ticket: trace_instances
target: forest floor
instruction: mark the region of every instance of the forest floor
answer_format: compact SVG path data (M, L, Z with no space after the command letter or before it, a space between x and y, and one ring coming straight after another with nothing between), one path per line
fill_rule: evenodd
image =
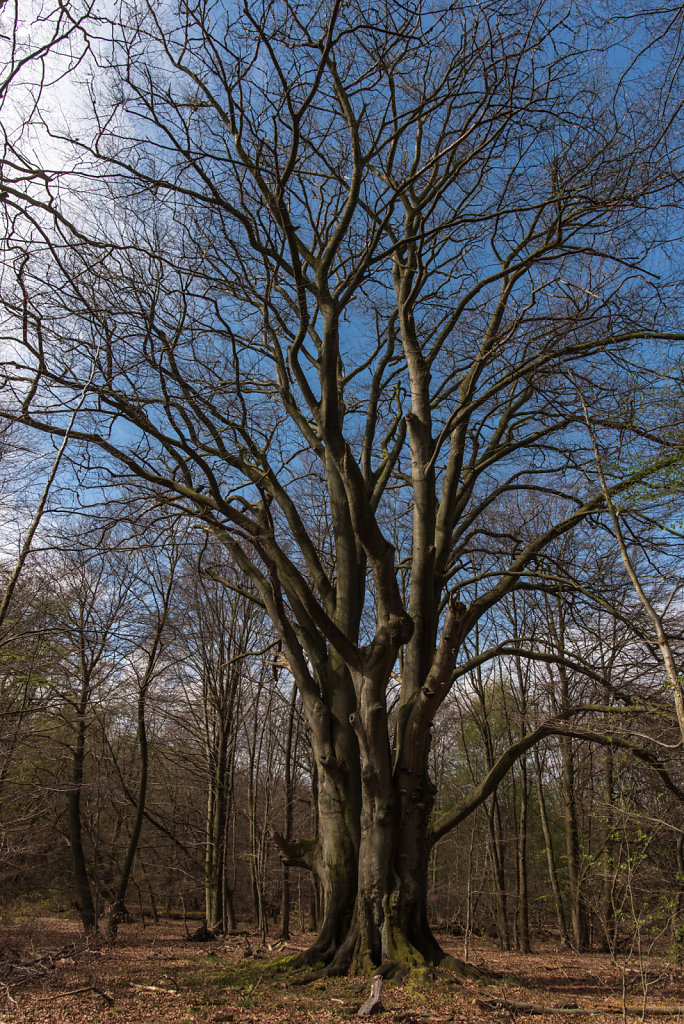
M284 966L274 971L274 961L304 949L308 938L298 934L290 943L261 948L258 935L247 933L211 943L188 942L182 923L168 922L142 927L139 923L122 926L115 948L96 941L85 947L76 922L53 918L35 918L0 927L0 1024L212 1024L232 1022L236 1024L333 1024L354 1019L369 992L369 978L330 979L293 987ZM653 955L643 962L623 952L614 964L608 955L595 953L580 955L539 944L530 955L498 952L491 940L474 940L469 961L497 975L491 981L458 983L445 974L426 990L386 983L382 995L383 1009L372 1017L379 1024L475 1024L487 1021L575 1022L619 1023L624 1005L631 1021L639 1014L646 990L647 1017L664 1023L684 1019L673 1007L684 1004L684 969ZM513 1004L534 1004L536 1008L575 1008L574 1014L562 1015L524 1010ZM444 946L457 957L463 955L463 940L440 936Z

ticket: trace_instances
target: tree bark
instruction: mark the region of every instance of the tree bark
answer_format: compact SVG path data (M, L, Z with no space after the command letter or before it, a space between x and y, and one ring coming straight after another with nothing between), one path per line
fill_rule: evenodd
M83 675L76 711L75 742L72 754L71 784L67 795L69 818L69 835L76 902L83 927L86 935L97 930L97 921L83 844L81 812L81 799L84 776L86 721L86 713L90 692L88 676Z
M545 845L548 873L554 899L554 904L561 943L564 947L569 945L568 933L560 886L558 879L552 840L542 783L542 773L538 749L534 749L536 790L541 822Z
M614 899L614 884L616 875L614 829L614 756L612 747L608 744L602 751L603 763L605 808L603 822L602 878L600 896L600 908L601 926L603 930L602 947L605 953L615 948L616 934Z
M218 755L210 775L207 796L207 811L205 831L205 916L208 928L212 930L224 927L224 903L226 816L227 805L226 788L227 755L225 738L221 736L218 741L218 749L213 753Z
M574 756L571 737L561 736L560 743L562 766L562 783L563 817L566 850L572 941L573 946L579 951L585 949L587 944L587 927L586 914L582 901L579 862L579 838L575 795Z
M527 858L528 786L526 756L520 758L520 800L517 842L517 884L516 933L517 949L523 953L530 953L530 947ZM521 730L521 738L524 738L524 726Z
M142 830L147 790L148 770L148 746L145 716L145 705L150 676L147 674L138 696L137 709L138 739L140 754L140 775L135 816L124 863L120 873L115 896L107 916L105 928L106 937L109 942L115 941L119 925L123 922L126 916L125 898Z
M292 836L294 800L293 767L294 728L297 697L297 687L293 684L290 699L287 734L284 765L284 836L287 842L291 842ZM290 939L290 906L291 902L290 885L290 869L287 863L282 863L282 879L280 935L281 939Z
M675 953L678 964L684 960L684 833L680 832L676 839L675 852L677 869L676 884L677 896L675 909L673 917L673 926L675 942Z
M508 914L505 866L504 857L505 851L499 803L495 792L491 800L487 814L488 824L489 854L492 867L492 875L494 886L494 893L495 915L498 938L501 949L505 951L510 949L510 937L508 921Z

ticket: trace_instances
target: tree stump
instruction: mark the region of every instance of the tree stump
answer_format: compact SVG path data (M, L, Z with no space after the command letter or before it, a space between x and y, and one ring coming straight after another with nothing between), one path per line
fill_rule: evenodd
M382 975L377 974L372 978L370 994L368 998L359 1009L357 1016L360 1018L365 1018L370 1016L375 1012L379 1012L382 1008L381 996L383 980Z

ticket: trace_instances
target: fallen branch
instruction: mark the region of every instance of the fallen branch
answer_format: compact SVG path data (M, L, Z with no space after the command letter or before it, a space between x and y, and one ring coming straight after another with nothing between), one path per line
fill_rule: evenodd
M17 1000L12 996L10 988L5 982L0 982L0 983L5 990L6 997L9 1001L15 1005L17 1005Z
M58 961L65 959L70 959L83 953L92 951L91 944L87 943L81 947L71 944L58 950L46 951L26 961L16 961L6 960L0 961L0 969L15 970L35 970L39 972L43 969L53 969Z
M61 992L51 993L48 995L35 998L35 1001L47 1001L69 997L90 992L94 992L100 996L110 1005L114 1005L114 999L100 989L92 985L77 989Z
M534 1015L583 1015L587 1016L591 1015L612 1014L638 1017L653 1016L679 1016L684 1015L684 1006L634 1008L618 1006L604 1006L592 1008L574 1006L552 1006L522 1002L506 999L483 999L479 998L474 1001L482 1009L489 1011L500 1009L515 1013L522 1013Z
M142 991L159 992L169 994L178 994L178 989L172 989L151 985L146 985L130 982L130 986Z

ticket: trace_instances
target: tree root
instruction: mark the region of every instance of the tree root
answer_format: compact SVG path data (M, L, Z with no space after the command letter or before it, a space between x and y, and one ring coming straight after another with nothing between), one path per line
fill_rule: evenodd
M324 977L328 977L343 974L345 970L334 971L333 967L340 950L335 951L331 946L320 948L315 944L308 949L296 956L291 963L291 970L299 973L290 976L290 985L303 986Z
M334 952L328 948L323 950L313 946L308 949L300 953L292 960L291 967L292 971L299 971L306 972L303 976L303 980L297 979L293 979L293 984L306 984L308 980L314 980L326 970L334 956Z
M449 954L445 954L438 962L436 966L444 969L456 976L458 980L470 980L482 982L490 982L496 979L497 975L493 972L488 972L472 965Z
M217 941L219 933L219 929L209 929L206 919L204 919L201 925L193 932L187 936L187 941L200 943Z
M371 954L358 930L352 927L343 942L336 949L331 941L324 947L316 943L293 960L290 967L296 974L290 976L289 983L294 986L303 986L324 978L338 977L351 973L363 973L393 981L398 984L414 983L418 988L430 985L442 968L457 980L468 979L483 982L494 980L495 976L442 952L436 944L425 953L408 941L400 944L395 942L390 945L389 954L379 965L373 961Z
M394 959L386 959L380 966L377 971L377 976L390 980L394 980L400 983L404 980L411 970L410 966Z

